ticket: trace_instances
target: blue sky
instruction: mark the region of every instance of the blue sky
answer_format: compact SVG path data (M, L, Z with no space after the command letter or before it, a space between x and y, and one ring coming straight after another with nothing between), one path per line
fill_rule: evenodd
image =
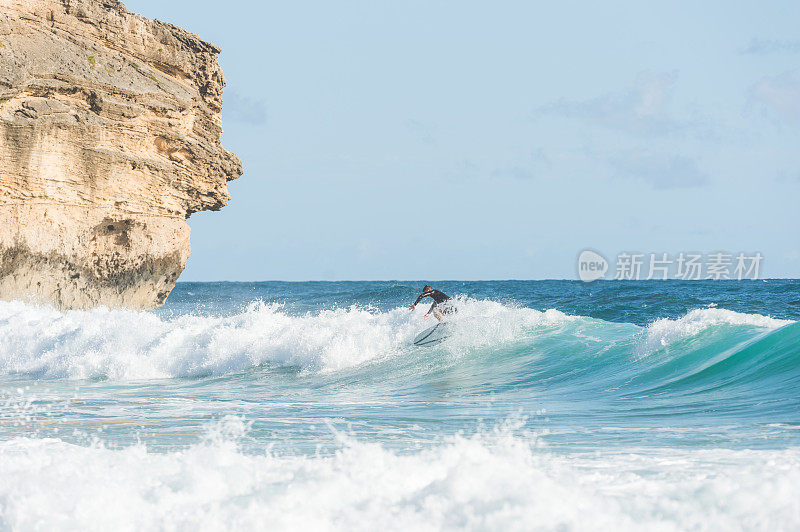
M185 27L223 48L220 59L227 81L223 114L223 144L243 160L245 175L230 184L231 202L222 211L192 215L192 255L180 280L435 279L575 278L575 258L583 248L595 248L611 258L619 252L758 251L764 255L762 276L800 277L800 39L798 2L557 2L310 2L126 1L129 10Z

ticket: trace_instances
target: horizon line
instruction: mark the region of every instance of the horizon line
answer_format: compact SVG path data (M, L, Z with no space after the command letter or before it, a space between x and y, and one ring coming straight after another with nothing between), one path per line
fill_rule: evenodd
M767 277L755 279L639 279L599 279L587 282L574 278L551 278L529 279L516 278L496 279L335 279L326 279L285 280L281 279L249 280L179 280L175 283L263 283L272 282L295 283L318 282L436 282L521 282L558 281L573 281L588 284L596 282L668 282L672 281L685 282L698 282L702 281L723 282L727 281L740 282L751 282L775 280L800 280L800 277Z

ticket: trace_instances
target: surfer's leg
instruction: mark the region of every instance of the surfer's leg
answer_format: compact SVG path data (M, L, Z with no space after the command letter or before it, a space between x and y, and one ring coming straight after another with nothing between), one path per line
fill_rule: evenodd
M433 309L433 313L436 318L438 321L443 322L444 320L444 318L441 312L437 309Z

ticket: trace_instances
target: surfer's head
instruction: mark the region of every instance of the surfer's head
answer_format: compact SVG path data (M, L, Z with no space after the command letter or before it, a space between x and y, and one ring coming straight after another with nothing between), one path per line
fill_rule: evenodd
M427 292L433 290L433 288L429 285L425 285L423 289L423 292Z

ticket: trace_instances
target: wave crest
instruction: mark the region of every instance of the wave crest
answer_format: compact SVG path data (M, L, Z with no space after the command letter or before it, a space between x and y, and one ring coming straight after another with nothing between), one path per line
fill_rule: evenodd
M661 348L687 338L696 336L710 328L728 325L735 326L745 326L761 328L769 330L775 329L794 322L793 321L774 318L757 314L746 314L718 308L704 308L690 311L685 315L676 319L664 318L656 321L647 326L641 354L649 354Z
M412 313L403 307L384 312L353 306L297 315L287 314L281 304L267 304L256 300L241 313L230 316L185 315L168 319L146 312L99 309L64 312L19 302L0 302L0 374L23 374L49 378L106 378L117 380L186 377L230 374L265 365L288 366L312 372L341 370L374 360L407 352L415 334L432 323L432 319L423 320L424 309ZM532 309L511 307L489 301L461 300L459 313L452 319L461 332L449 347L455 349L515 341L523 332L542 325L561 323L572 318L554 310L540 312Z
M223 316L190 314L167 318L148 312L103 309L64 312L19 302L0 302L0 375L20 374L52 379L56 378L127 380L216 376L231 374L265 366L290 367L306 372L332 372L415 352L411 342L416 333L433 324L433 318L423 320L424 307L410 313L404 306L383 312L356 306L296 314L289 313L282 305L255 301L239 314ZM451 317L454 334L449 340L424 354L445 352L460 357L505 346L519 346L521 353L552 353L554 362L576 356L576 347L589 352L587 356L596 357L615 344L629 352L631 338L642 333L641 327L564 314L556 310L542 311L484 300L459 299L459 312ZM772 329L792 322L720 309L699 309L677 319L659 319L644 330L641 348L645 354L718 325L736 325Z

